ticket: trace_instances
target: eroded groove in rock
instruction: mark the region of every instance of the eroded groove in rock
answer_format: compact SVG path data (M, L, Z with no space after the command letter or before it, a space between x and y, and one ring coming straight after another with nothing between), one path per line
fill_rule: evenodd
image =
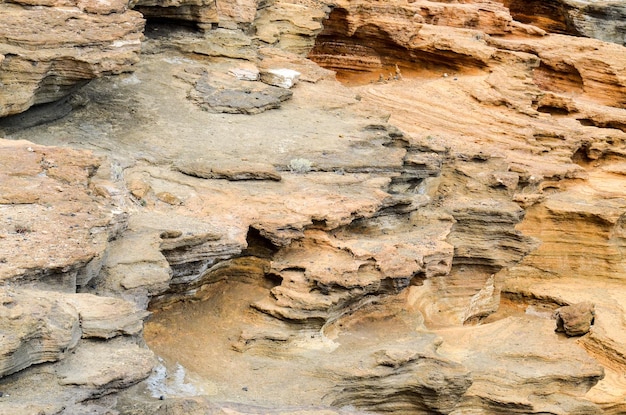
M602 40L619 44L625 44L623 17L626 12L623 3L616 1L608 1L604 2L559 0L522 2L515 0L504 0L503 4L509 8L513 17L525 23L530 23L543 28L551 32L596 38Z

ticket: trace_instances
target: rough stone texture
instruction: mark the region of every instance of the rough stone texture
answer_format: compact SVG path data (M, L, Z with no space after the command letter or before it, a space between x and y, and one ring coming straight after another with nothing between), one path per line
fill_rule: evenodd
M444 339L442 351L452 358L465 354L464 364L472 374L473 382L461 402L451 413L455 414L472 413L496 413L504 409L509 413L599 414L603 413L600 407L582 398L585 392L604 377L604 370L597 362L576 345L553 333L553 321L549 318L528 315L508 318L482 326L446 330L441 333ZM535 389L534 382L541 382L542 393L531 394L528 388ZM494 376L500 370L504 371L507 376Z
M0 377L12 374L34 364L59 360L75 347L81 336L78 313L73 307L62 301L46 298L45 292L32 292L26 293L3 289L1 293L2 297L0 308L0 330L2 334L0 346Z
M0 82L2 89L0 96L0 117L22 112L34 105L50 102L64 97L90 80L108 74L117 74L131 70L132 65L137 63L144 24L142 16L137 12L129 10L128 2L115 0L111 1L26 1L0 2Z
M225 0L139 0L134 8L149 18L162 18L191 21L197 24L201 29L210 30L214 25L230 29L237 29L239 25L249 26L254 20L258 9L265 7L272 1L262 0L235 0L231 1Z
M136 308L133 304L118 298L109 298L83 293L79 294L62 295L63 300L75 307L78 312L80 319L80 324L83 338L109 339L121 335L127 335L131 336L140 334L143 328L143 321L149 314L147 311Z
M86 151L39 146L25 141L13 141L1 140L0 145L0 162L2 166L0 186L0 241L0 279L6 281L22 280L63 290L75 291L77 285L84 285L98 273L101 266L108 239L117 234L125 225L126 216L120 208L119 192L109 180L110 170L103 160Z
M225 113L231 113L254 114L271 109L279 108L283 101L291 98L292 92L275 86L268 86L258 82L253 83L244 81L239 81L238 85L228 88L223 85L218 85L214 82L209 81L208 77L202 76L195 84L194 89L189 96L202 108L212 112ZM219 169L217 173L219 176Z
M154 364L154 356L151 351L126 341L120 338L105 343L85 340L73 355L63 362L56 371L61 385L76 385L92 391L92 397L97 397L104 394L103 390L109 393L113 390L121 390L149 376Z
M226 163L220 160L215 160L209 161L202 159L191 161L187 161L175 166L177 170L189 176L207 179L223 179L235 181L242 180L267 180L280 181L281 177L272 165L265 165L261 163L254 164L246 163Z
M49 365L35 365L0 380L14 414L40 410L52 413L165 413L169 412L262 413L286 412L339 413L319 406L354 406L371 411L404 414L618 414L626 412L624 249L625 63L624 46L551 33L515 21L503 4L384 1L334 3L333 11L320 1L276 1L272 3L216 3L218 29L203 33L155 26L144 44L146 53L133 75L96 80L82 90L82 103L63 119L25 129L15 125L5 132L13 139L28 138L40 144L85 147L109 157L96 174L84 176L74 188L93 212L103 211L98 251L64 264L69 277L47 282L47 289L84 292L58 295L78 311L97 294L103 310L83 309L83 332L74 354ZM303 74L291 97L276 110L254 114L209 113L192 101L199 79L217 89L256 84L228 74L243 64L259 69L290 68ZM28 185L45 179L39 145L32 145L7 166L29 180L2 194L37 206L41 192L29 191ZM595 321L587 333L575 339L554 332L554 309L583 302L594 303ZM144 383L154 363L138 335L147 304L155 312L144 338L163 359ZM42 286L44 272L11 271L10 280L19 294L28 283ZM124 231L108 216L113 204L130 216ZM312 59L337 71L344 86L302 56L313 47ZM55 218L33 216L32 230L58 223ZM103 311L113 307L120 312L100 324ZM25 228L3 231L18 242ZM46 239L38 239L43 251L57 249ZM67 200L50 198L51 212ZM56 231L59 238L76 227ZM64 357L56 345L54 359ZM47 270L45 261L31 265ZM81 150L71 157L88 157Z
M594 306L590 303L580 303L569 306L561 307L555 311L556 325L557 325L556 332L563 332L568 336L580 336L588 333L593 322L595 314Z
M595 38L623 45L626 44L626 27L623 22L626 15L626 9L622 1L570 0L561 0L552 2L505 0L504 4L509 7L513 16L518 20L534 24L552 32L565 33Z

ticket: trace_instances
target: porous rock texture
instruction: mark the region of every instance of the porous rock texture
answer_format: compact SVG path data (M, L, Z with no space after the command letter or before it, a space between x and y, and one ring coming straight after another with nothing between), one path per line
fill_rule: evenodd
M161 24L149 25L135 73L94 80L70 99L81 104L63 118L36 126L29 113L1 122L0 241L0 414L188 414L349 414L353 413L444 414L620 414L626 411L625 261L626 49L619 44L571 36L517 21L504 2L317 1L277 0L270 3L220 1L206 4L144 4L137 7L149 15L195 21L204 31ZM302 74L286 100L265 106L267 84L234 76L286 68Z

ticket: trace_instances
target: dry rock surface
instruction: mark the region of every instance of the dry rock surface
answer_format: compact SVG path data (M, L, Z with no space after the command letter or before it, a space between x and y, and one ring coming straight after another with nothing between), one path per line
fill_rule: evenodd
M43 1L23 1L0 2L0 82L2 89L0 96L0 117L20 113L34 105L52 102L66 97L71 91L92 79L108 74L115 74L129 71L139 58L144 19L138 12L130 10L128 2L116 0ZM72 103L60 102L58 112L65 113L71 110Z
M626 414L626 229L626 50L620 41L619 4L562 1L557 9L512 1L448 3L425 1L145 1L125 2L0 2L0 116L0 201L0 414L359 414Z

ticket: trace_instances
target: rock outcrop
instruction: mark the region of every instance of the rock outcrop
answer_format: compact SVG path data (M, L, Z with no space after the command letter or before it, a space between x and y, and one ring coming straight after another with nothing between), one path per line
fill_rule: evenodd
M589 1L561 0L551 2L506 0L502 2L510 9L513 17L523 22L533 24L552 32L563 33L594 38L622 45L626 44L624 20L626 9L622 1Z
M271 2L140 3L137 7L149 16L193 21L204 31L160 25L151 27L134 74L96 79L69 99L81 101L65 118L44 125L12 123L0 127L12 141L0 140L0 280L0 329L7 334L0 344L1 408L12 414L49 413L313 413L392 412L402 414L619 414L626 411L624 310L624 157L626 153L626 53L620 44L558 34L516 20L504 3L367 2L278 0ZM278 68L301 74L292 89L269 87L258 79ZM135 16L124 4L101 15L110 18ZM25 11L57 10L13 5L6 8ZM303 56L335 71L344 84ZM80 4L70 11L99 14ZM575 304L594 304L577 313ZM154 313L143 332L148 309Z
M140 14L129 9L129 3L124 1L27 1L0 2L0 82L2 89L0 96L0 117L20 113L35 105L56 101L67 96L78 87L95 78L109 74L118 74L129 70L139 60L140 43L145 22Z

